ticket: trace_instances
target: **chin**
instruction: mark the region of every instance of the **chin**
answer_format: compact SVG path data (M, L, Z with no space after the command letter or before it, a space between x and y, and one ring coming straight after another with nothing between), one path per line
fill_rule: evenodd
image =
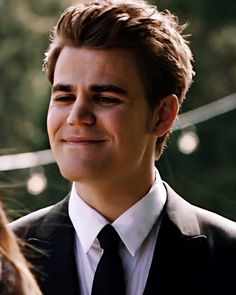
M81 182L79 181L89 180L93 179L95 176L94 169L90 170L92 169L82 168L72 168L71 166L69 167L59 167L60 172L63 177L71 182L76 181Z
M71 169L60 168L60 172L63 177L68 180L72 182L74 181L78 181L83 178L83 173L78 173L78 169L77 171L74 171Z

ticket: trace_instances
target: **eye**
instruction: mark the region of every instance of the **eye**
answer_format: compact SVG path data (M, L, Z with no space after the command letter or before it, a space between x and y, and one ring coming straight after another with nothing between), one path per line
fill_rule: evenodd
M71 102L75 100L76 99L75 96L71 95L59 95L57 96L56 96L52 99L56 102L63 102L61 103Z
M110 106L114 105L119 104L122 102L119 98L115 97L105 96L99 96L95 97L95 100L97 104L101 105Z

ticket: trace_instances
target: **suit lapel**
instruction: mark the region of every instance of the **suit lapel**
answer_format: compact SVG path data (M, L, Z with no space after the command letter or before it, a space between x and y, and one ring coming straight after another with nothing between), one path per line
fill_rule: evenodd
M195 216L192 212L191 207L187 208L187 203L179 197L172 191L168 187L168 198L166 207L163 212L162 221L155 248L153 259L144 293L144 295L191 294L209 294L207 290L207 277L209 257L209 251L206 236L200 234L199 227Z
M203 292L205 286L204 282L206 278L208 254L205 236L198 235L200 236L189 237L183 236L169 219L167 215L163 219L156 245L152 263L149 274L145 290L144 295L152 295L156 294L160 295L173 294L208 294ZM191 288L195 286L194 290Z
M77 272L76 261L74 251L74 230L69 218L67 211L68 203L66 200L61 206L58 206L49 212L48 217L39 228L37 238L31 238L28 240L31 250L31 260L36 269L37 275L44 295L65 295L63 294L72 295L79 295L78 277Z

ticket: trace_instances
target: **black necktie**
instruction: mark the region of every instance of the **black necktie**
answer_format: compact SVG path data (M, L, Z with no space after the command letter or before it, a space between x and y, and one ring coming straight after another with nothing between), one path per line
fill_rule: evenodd
M95 274L92 289L92 295L125 295L125 285L124 274L122 266L121 259L119 255L119 246L120 238L115 229L108 223L100 232L97 236L102 249L103 248L104 252L98 264Z

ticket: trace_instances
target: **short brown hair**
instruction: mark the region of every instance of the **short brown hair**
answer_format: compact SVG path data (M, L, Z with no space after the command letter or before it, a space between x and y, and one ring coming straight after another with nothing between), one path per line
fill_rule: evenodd
M156 6L151 5L142 0L137 1L133 0L99 0L75 5L66 9L51 33L50 40L50 44L44 63L44 69L50 82L53 83L54 70L59 55L63 47L68 46L94 48L92 49L125 48L130 49L134 52L146 90L147 99L151 108L158 104L161 99L170 94L176 94L181 105L192 82L193 73L192 64L192 54L187 42L182 35L184 27L179 25L177 17L172 14L168 11L159 12ZM157 143L158 151L158 156L160 155L165 143L167 135L162 138L159 138Z

